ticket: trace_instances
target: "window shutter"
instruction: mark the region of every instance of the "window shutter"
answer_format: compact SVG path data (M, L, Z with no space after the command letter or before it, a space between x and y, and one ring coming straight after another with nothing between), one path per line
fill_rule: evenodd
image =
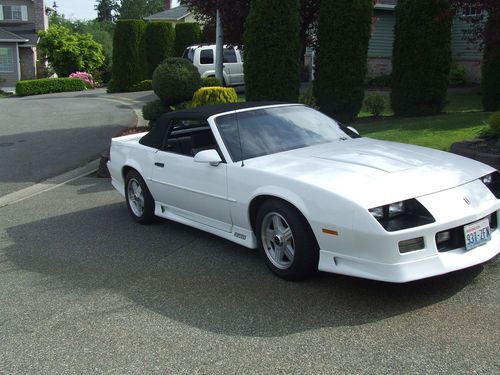
M23 5L22 7L21 5L22 21L26 21L28 20L27 7L28 6Z
M3 7L4 6L0 5L0 20L4 20L3 13Z

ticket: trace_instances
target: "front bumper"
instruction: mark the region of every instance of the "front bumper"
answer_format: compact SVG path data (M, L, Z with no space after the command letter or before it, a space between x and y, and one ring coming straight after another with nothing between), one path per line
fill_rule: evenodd
M427 225L394 232L388 232L361 225L336 238L324 239L321 243L319 270L324 271L384 281L400 283L435 276L481 264L495 257L500 251L500 215L500 203L480 181L473 182L448 190L417 198L434 216L435 222ZM481 246L467 251L463 241L455 248L440 252L436 243L436 234L454 228L459 228L489 216L496 215L496 229L492 227L491 240ZM399 242L418 238L422 237L425 245L422 249L405 253L399 251Z
M491 239L488 243L468 251L464 248L460 248L436 254L425 258L389 264L376 262L348 256L325 250L320 251L319 269L323 271L342 274L376 280L398 283L402 283L435 276L470 267L486 262L496 256L500 251L500 232L498 229L491 233Z

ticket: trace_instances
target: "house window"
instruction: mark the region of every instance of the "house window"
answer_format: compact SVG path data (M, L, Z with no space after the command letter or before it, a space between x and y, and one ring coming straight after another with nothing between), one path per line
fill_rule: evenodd
M27 6L6 5L2 7L0 14L0 20L24 21L28 20L27 16Z
M477 17L482 15L482 9L478 7L465 7L463 11L463 16L468 17Z
M11 48L0 48L0 73L9 73L14 72L14 64L13 49Z
M202 50L200 54L200 64L213 64L214 62L214 57L213 50L211 49L204 49L206 50Z

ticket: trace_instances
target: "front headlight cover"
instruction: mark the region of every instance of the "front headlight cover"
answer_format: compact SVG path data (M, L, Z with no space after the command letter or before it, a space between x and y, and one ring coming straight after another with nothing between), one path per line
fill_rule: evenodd
M379 222L386 231L391 232L416 227L428 224L434 222L435 220L427 209L419 202L415 198L403 201L397 202L369 209L370 214Z
M496 171L492 173L484 176L479 179L483 182L483 183L494 195L497 199L500 199L500 172Z
M401 214L405 213L405 206L403 201L390 204L373 208L368 211L378 220L386 218L392 218Z

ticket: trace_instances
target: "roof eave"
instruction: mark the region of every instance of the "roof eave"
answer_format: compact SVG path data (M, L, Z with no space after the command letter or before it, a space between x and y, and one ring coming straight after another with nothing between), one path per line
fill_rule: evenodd
M183 15L178 18L167 18L163 17L163 18L158 17L154 17L154 15L148 16L149 17L144 17L145 20L152 21L156 20L167 21L179 21L191 15L191 12L189 12Z
M30 41L27 39L0 39L0 42L5 43L25 43Z
M395 9L395 5L383 4L376 4L374 7L374 9L383 10L393 10Z

